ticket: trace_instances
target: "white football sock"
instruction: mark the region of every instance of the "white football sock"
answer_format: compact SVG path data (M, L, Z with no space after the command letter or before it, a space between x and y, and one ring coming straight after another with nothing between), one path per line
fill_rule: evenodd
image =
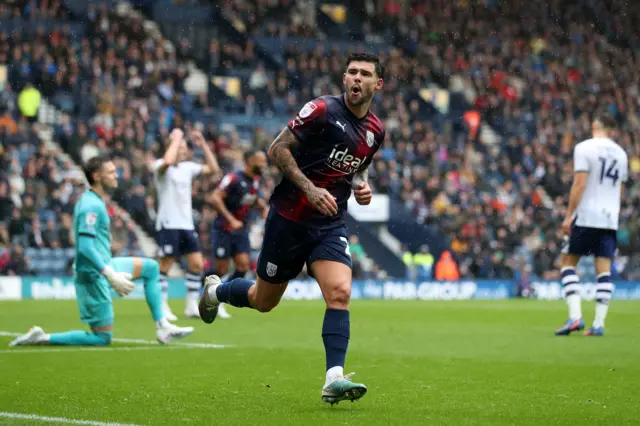
M163 318L157 321L155 321L155 324L157 329L162 328L164 328L171 324L167 319L163 317Z
M335 366L326 371L326 377L325 386L329 384L337 379L344 377L344 372L343 367L339 366Z
M605 318L606 318L608 312L609 304L598 303L596 304L595 313L595 318L593 323L593 327L597 328L602 327L604 327Z
M561 271L562 277L562 286L563 296L565 297L569 310L569 319L572 321L577 321L582 317L581 306L581 300L579 278L574 267L563 267Z
M161 273L160 276L160 280L159 278L161 289L162 295L162 299L164 303L168 303L168 286L167 275Z
M582 316L581 307L581 296L578 294L573 294L566 297L569 310L569 316L570 320L575 321L579 320Z
M186 293L186 304L187 308L193 305L197 305L199 301L199 297L198 293L190 291Z
M219 303L220 303L217 296L216 291L217 287L215 286L210 286L207 291L208 297L210 302L214 304Z
M598 281L596 285L596 302L595 317L593 325L594 328L604 327L604 323L608 312L609 304L611 300L614 289L614 285L610 281L611 277L609 272L598 274Z

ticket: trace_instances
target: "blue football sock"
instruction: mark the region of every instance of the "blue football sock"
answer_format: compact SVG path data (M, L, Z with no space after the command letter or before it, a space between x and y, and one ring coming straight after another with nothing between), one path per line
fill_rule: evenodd
M162 308L162 291L160 281L160 275L159 264L155 259L143 258L142 274L142 278L144 282L144 286L145 298L151 312L154 321L160 321L164 316Z
M220 285L216 290L216 295L219 301L223 303L227 303L238 308L251 307L249 302L248 291L255 284L251 281L243 278L237 278Z
M112 338L112 332L103 332L91 333L77 330L75 331L71 331L59 333L54 333L50 334L50 339L49 343L52 345L85 346L97 346L110 345Z
M350 335L350 314L348 310L327 309L325 313L322 331L322 335L326 356L326 369L328 370L335 366L344 367Z

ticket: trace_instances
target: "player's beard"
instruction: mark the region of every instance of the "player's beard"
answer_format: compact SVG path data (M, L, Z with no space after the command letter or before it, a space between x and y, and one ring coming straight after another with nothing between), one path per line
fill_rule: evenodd
M115 182L108 184L110 185L105 185L105 183L102 184L103 190L106 194L111 194L116 191L119 185L118 186L119 183L117 179Z
M348 90L346 98L350 106L358 107L369 102L372 98L373 94L368 92L364 90L362 86L358 86L358 91L354 93L353 89L355 85L352 85Z

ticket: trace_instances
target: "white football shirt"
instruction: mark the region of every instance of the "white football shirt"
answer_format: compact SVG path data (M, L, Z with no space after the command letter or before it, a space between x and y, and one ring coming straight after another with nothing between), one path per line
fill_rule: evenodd
M174 166L169 166L163 174L159 174L159 168L164 162L163 158L154 162L153 166L154 180L156 187L158 202L158 211L156 221L156 230L165 229L195 230L192 211L192 180L202 172L203 165L188 161L181 162Z
M628 158L626 152L615 142L608 138L592 138L579 143L574 150L574 172L588 172L588 176L585 191L575 213L575 225L593 228L618 230L621 199L621 187L628 177Z

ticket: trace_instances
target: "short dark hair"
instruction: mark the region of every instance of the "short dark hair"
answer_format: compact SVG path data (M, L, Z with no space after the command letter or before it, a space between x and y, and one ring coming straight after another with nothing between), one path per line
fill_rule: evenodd
M244 153L244 159L245 163L247 162L255 155L259 152L261 152L261 150L253 148L251 148Z
M84 173L89 185L94 185L95 182L93 176L94 173L101 170L101 169L105 163L112 161L111 157L105 154L103 154L93 157L86 162L83 168Z
M370 53L352 53L347 56L345 67L348 68L351 62L358 61L370 63L374 63L376 73L379 78L384 78L384 66L382 65L378 56L374 54Z
M604 113L606 114L599 114L595 115L594 119L594 123L596 121L602 124L603 129L611 130L615 129L617 126L617 121L609 114Z

